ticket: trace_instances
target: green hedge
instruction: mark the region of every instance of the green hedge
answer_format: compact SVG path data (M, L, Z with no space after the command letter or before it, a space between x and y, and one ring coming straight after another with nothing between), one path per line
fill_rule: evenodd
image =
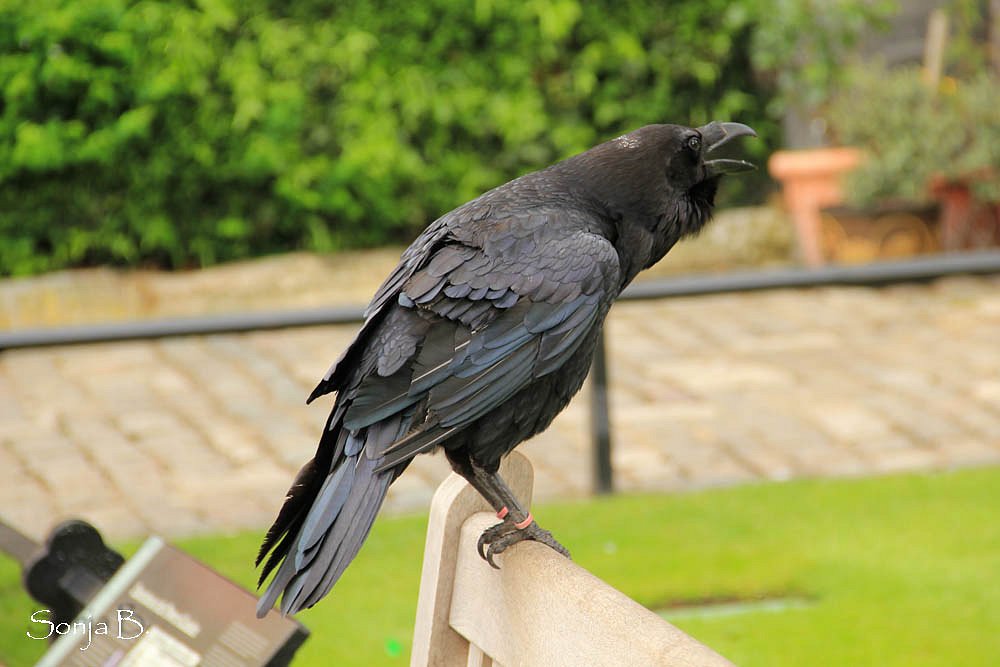
M404 240L439 214L505 180L578 151L614 134L651 122L701 123L713 118L737 119L757 126L765 140L747 148L759 156L777 139L777 124L765 112L775 93L752 75L751 50L768 3L714 0L585 2L576 0L376 2L369 0L191 0L33 0L0 7L0 274L22 274L88 264L191 266L292 249L326 250Z

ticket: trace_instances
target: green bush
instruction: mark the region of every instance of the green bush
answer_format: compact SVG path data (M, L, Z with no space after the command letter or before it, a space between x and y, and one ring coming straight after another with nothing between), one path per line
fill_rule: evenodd
M929 86L921 69L916 67L890 69L881 64L869 64L850 70L849 83L835 99L828 116L833 131L841 142L865 148L866 158L859 168L846 176L846 190L856 205L871 205L884 200L924 202L931 198L930 185L936 177L951 182L969 183L980 201L1000 202L1000 180L995 176L1000 168L1000 113L996 110L1000 96L1000 80L982 70L964 80L945 77L936 88Z
M745 148L760 158L777 137L777 123L765 113L774 92L752 75L753 45L768 35L760 19L784 2L688 0L673 3L552 0L399 3L364 0L245 0L39 0L0 4L0 276L87 264L191 266L298 248L321 250L405 240L434 217L484 190L629 129L652 122L698 124L714 118L737 119L757 127L765 140ZM760 180L737 196L759 198Z

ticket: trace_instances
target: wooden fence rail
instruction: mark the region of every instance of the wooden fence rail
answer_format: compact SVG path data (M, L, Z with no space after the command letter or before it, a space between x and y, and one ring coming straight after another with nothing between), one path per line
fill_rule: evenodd
M496 522L491 508L461 477L452 474L439 488L432 501L410 667L633 666L724 667L732 663L569 560L537 542L522 542L496 558L501 568L494 571L476 553L476 542L483 529ZM505 461L500 470L517 496L529 504L534 473L526 457L514 451Z

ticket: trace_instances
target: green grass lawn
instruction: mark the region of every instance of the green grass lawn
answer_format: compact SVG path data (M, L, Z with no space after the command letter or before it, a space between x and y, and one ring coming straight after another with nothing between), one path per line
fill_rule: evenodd
M653 609L671 608L671 621L741 665L1000 666L1000 467L953 472L852 480L810 481L756 485L678 495L632 496L537 507L534 515L572 551L576 562ZM422 516L380 519L362 553L332 593L315 608L299 616L313 633L299 653L295 665L407 665L426 523ZM27 639L28 617L37 606L21 592L17 569L9 560L0 559L0 660L10 667L31 664L45 644ZM251 586L255 576L250 564L259 542L259 533L183 540L179 545L238 582ZM787 595L793 604L723 607L715 614L683 607L684 601L751 599Z

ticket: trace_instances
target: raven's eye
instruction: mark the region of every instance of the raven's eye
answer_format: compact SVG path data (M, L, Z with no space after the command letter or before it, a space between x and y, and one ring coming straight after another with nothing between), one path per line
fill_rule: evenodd
M694 152L699 152L701 145L701 141L700 137L696 136L692 136L687 139L686 145L688 149Z

